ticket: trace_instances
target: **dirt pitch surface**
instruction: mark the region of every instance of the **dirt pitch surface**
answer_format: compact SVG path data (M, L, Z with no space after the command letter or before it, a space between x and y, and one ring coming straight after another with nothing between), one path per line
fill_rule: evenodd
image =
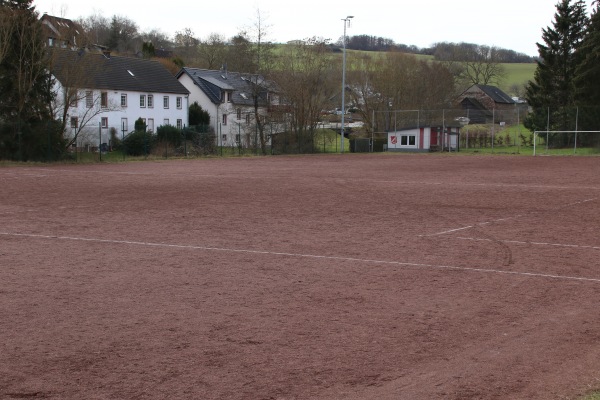
M114 164L13 167L0 168L0 399L101 399L572 399L600 385L600 158L489 157L433 155L332 155L316 156L189 160Z

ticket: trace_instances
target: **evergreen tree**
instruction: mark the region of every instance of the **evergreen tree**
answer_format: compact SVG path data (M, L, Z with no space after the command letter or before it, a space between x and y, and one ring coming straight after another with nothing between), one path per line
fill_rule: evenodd
M2 27L8 41L3 56L0 60L0 125L0 157L24 160L29 157L39 157L39 152L29 151L43 141L50 147L54 133L47 132L49 128L56 129L52 123L51 104L53 99L52 88L52 79L48 69L48 58L41 32L41 24L31 0L0 0L1 12L10 14L10 25ZM43 135L41 139L37 135Z
M578 50L585 35L588 19L584 2L580 0L562 0L556 5L557 9L552 26L543 30L542 38L544 43L537 43L539 58L533 80L526 89L526 98L533 109L525 121L525 126L532 130L542 130L546 129L548 118L548 110L550 110L550 130L575 130L574 108L575 104L575 87L574 82L575 72L580 62ZM568 137L554 138L554 145L566 144L556 142L568 140Z
M580 127L581 130L600 130L600 5L596 1L596 8L593 10L587 32L579 49L579 56L581 61L576 70L575 84L576 96L576 102L579 107Z

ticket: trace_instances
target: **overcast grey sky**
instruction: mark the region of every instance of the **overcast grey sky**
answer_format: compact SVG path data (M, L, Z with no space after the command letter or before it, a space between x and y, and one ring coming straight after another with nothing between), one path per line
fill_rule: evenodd
M348 0L344 1L310 0L299 1L261 0L252 1L238 0L199 2L181 1L104 0L93 4L80 0L33 0L38 12L73 19L99 13L109 18L114 14L125 16L136 22L142 32L157 29L170 36L186 27L191 28L197 38L204 38L215 31L229 38L243 28L255 24L257 9L268 26L268 39L275 42L283 42L316 36L337 41L343 34L344 25L341 19L350 15L354 16L351 27L346 31L349 36L363 34L388 38L398 43L427 47L436 42L466 42L501 47L532 55L537 55L536 42L541 42L542 29L552 24L558 0L503 0L499 1L457 0L402 1L393 3L381 0ZM590 12L592 0L584 0Z

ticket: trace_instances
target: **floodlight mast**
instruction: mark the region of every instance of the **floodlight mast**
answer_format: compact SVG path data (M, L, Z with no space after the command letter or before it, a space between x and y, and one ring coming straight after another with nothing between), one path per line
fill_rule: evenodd
M343 56L342 79L342 94L341 117L341 154L345 153L344 152L344 136L345 132L344 128L345 108L345 92L346 66L346 29L349 25L351 20L355 16L348 16L341 21L344 21L343 46Z

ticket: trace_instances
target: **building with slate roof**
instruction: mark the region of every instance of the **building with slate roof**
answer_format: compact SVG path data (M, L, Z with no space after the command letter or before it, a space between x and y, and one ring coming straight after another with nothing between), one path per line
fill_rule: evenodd
M190 104L197 102L210 116L210 126L217 134L217 144L225 146L236 146L249 147L257 143L257 134L254 107L254 95L258 94L259 116L267 115L271 107L279 102L279 98L275 92L262 78L236 72L229 72L225 70L210 70L184 67L177 75L177 79L190 93Z
M69 19L52 16L45 14L40 18L46 45L50 47L54 47L76 49L82 47L84 44L84 29L78 24Z
M482 85L474 84L466 90L457 98L457 102L463 109L468 110L468 117L471 124L497 122L512 122L516 117L517 112L516 103L510 96L497 87L489 85Z
M109 144L111 130L116 130L119 138L134 130L134 122L139 118L143 119L149 131L153 131L161 125L171 125L180 128L188 125L189 92L162 64L153 60L114 56L109 56L105 54L55 49L52 53L52 62L51 71L56 80L55 86L56 100L56 118L67 121L67 136L78 135L77 143L78 147L90 145L95 147L101 143Z

